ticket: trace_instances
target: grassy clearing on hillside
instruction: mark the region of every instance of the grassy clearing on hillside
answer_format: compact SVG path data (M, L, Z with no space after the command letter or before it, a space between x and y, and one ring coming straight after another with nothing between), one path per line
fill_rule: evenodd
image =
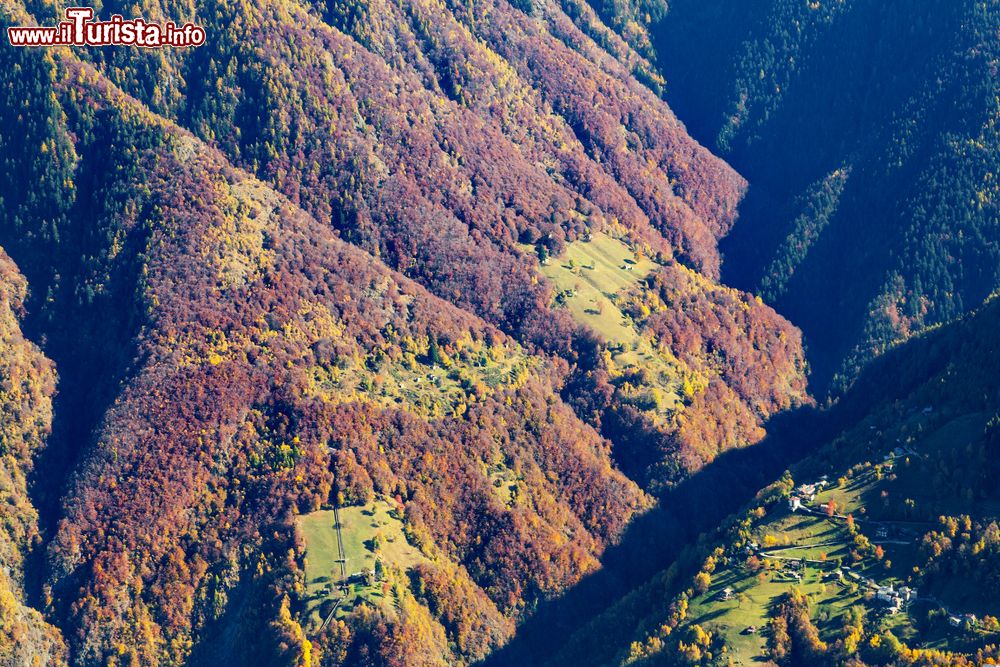
M484 471L489 479L498 499L508 507L514 506L517 501L523 476L510 469L501 458L488 465L484 465Z
M350 363L344 368L328 365L314 366L311 371L310 395L320 396L327 400L366 400L385 407L404 405L417 414L433 418L463 414L469 404L502 387L517 387L525 381L536 362L515 346L487 348L483 343L474 343L463 349L453 358L445 357L440 365L423 356L413 356L397 363L381 363L376 370L360 363Z
M724 641L731 664L750 665L766 662L767 629L780 596L795 589L808 600L809 615L824 642L834 642L841 636L847 616L857 610L863 614L866 634L883 637L887 631L913 648L972 653L998 636L991 617L998 615L997 601L984 592L982 579L953 569L937 579L924 577L929 551L924 536L929 530L946 531L937 516L972 513L972 521L993 519L998 514L995 500L984 500L981 493L950 491L977 474L986 450L975 452L971 443L979 447L991 413L954 413L925 399L909 406L895 406L892 420L864 420L822 450L813 465L798 467L766 490L759 505L753 506L727 531L728 543L720 544L662 620L677 623L677 601L687 595L688 605L680 627L665 625L630 647L630 656L644 657L678 645L666 635L688 631L683 640L706 635L690 632L694 624ZM967 456L976 456L970 466L958 465ZM955 620L974 613L980 621Z
M917 547L913 544L893 544L876 538L877 524L857 519L860 532L876 543L882 543L886 556L880 561L868 554L856 561L852 554L857 550L843 518L812 514L805 511L791 512L784 504L771 509L767 518L752 532L752 539L761 545L756 557L763 568L758 573L748 570L745 556L734 556L717 568L708 592L691 600L689 621L723 634L734 665L758 664L765 650L766 638L762 633L746 633L747 627L766 628L772 607L782 594L797 589L807 596L813 608L813 618L824 639L833 640L842 626L844 616L852 606L863 605L870 614L880 614L878 604L866 600L874 591L869 581L878 586L903 584L915 561ZM879 479L869 470L847 478L843 486L834 485L818 494L811 507L819 511L829 499L836 499L838 506L859 511ZM904 611L895 616L886 616L879 622L908 638L915 632L912 618ZM854 573L838 580L830 575L840 563ZM721 594L726 587L732 589L732 598L724 601ZM800 569L792 561L805 560Z
M391 504L381 499L367 505L342 508L340 512L342 536L346 558L346 569L349 577L374 568L376 559L373 540L377 540L384 564L405 571L425 558L417 549L408 543L403 532L403 524L394 514ZM340 578L339 556L333 510L321 510L298 517L297 522L306 543L306 596L309 601L307 616L315 625L321 622L330 603L341 597L343 593L338 585ZM352 581L345 598L338 608L338 615L346 613L363 601L378 605L385 598L380 584L368 585L361 581Z
M843 526L827 518L791 512L782 507L773 511L775 515L754 531L753 539L762 545L757 557L763 569L754 573L746 567L744 557L735 555L719 566L712 578L712 584L706 593L692 599L689 614L690 621L724 635L734 665L750 665L758 663L766 645L765 629L770 619L770 611L777 600L784 594L798 588L831 621L819 624L821 630L837 631L838 619L851 605L859 603L864 587L853 588L849 585L829 578L838 558L849 561L848 535ZM732 597L726 601L721 597L726 587L732 590ZM791 561L808 559L800 571ZM758 632L747 632L753 626Z
M629 320L615 304L613 298L625 289L636 285L654 269L655 264L647 258L638 258L627 245L598 231L589 240L571 243L559 257L551 259L541 267L542 273L554 283L558 291L564 295L566 307L575 320L594 330L610 343L629 346L640 341L640 336Z
M642 281L657 267L654 262L633 252L626 244L603 233L593 233L589 241L578 241L569 245L559 257L552 258L541 267L542 273L553 282L557 291L557 299L577 322L599 334L607 343L611 358L608 370L613 375L643 370L651 380L648 385L622 389L622 399L663 418L677 407L681 385L679 363L671 356L655 349L653 343L636 328L631 319L616 304L616 299L634 288L643 288Z
M748 626L766 627L773 604L782 594L796 588L810 599L813 619L825 640L833 640L842 627L844 616L852 606L863 606L869 618L901 638L925 646L947 647L956 641L955 632L920 637L909 609L920 609L920 602L894 616L883 613L884 606L871 599L877 586L904 586L919 560L919 538L931 524L894 519L882 510L890 498L912 498L919 504L932 497L919 465L932 448L951 447L968 440L983 427L984 415L975 415L947 422L933 428L913 427L920 436L884 444L872 450L875 465L858 466L826 488L819 491L807 509L791 512L784 503L772 508L750 537L761 546L756 555L763 569L758 573L747 569L745 556L733 556L717 568L708 592L691 600L689 620L724 635L734 665L751 665L761 660L767 640L760 633L746 633ZM858 546L847 529L847 513L854 517L859 533L883 550L881 560ZM794 559L807 559L798 578L789 562ZM887 460L882 449L893 450L898 443L903 449L902 455L897 453ZM844 577L838 580L829 575L841 563L844 567ZM836 516L826 516L826 503L834 501ZM721 594L728 587L734 592L731 599L723 600ZM956 582L956 591L961 591L961 582Z
M824 581L823 577L829 568L808 566L804 569L801 581L797 581L783 571L774 571L752 574L737 565L718 570L708 591L692 600L689 610L689 621L725 634L730 657L735 665L748 665L757 664L766 647L765 629L769 621L771 606L784 594L797 588L821 608L839 608L838 614L859 600L859 595L850 593L846 587L831 581ZM721 592L727 588L733 589L733 597L727 600L721 599ZM756 627L756 632L750 633L746 629Z

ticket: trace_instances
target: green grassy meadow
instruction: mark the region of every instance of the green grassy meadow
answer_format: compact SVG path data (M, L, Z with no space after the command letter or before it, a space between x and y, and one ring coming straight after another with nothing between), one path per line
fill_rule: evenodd
M408 543L404 534L402 521L395 516L391 505L382 499L366 505L340 508L341 526L348 576L370 569L374 569L376 558L372 540L377 537L384 564L404 571L425 559L418 549ZM341 597L342 593L339 587L340 570L333 510L321 510L298 517L297 522L306 544L306 597L309 601L308 617L315 623L321 622L325 605ZM380 582L370 586L360 582L353 582L338 609L338 615L348 612L355 606L363 602L378 604L383 601L384 595Z
M636 285L654 269L655 265L651 260L637 257L626 244L603 233L593 233L590 241L578 241L570 244L560 256L552 258L541 267L543 274L551 280L560 292L573 292L566 299L566 307L575 320L597 332L610 343L628 346L639 341L639 334L614 302L614 296Z
M825 640L835 640L849 607L861 605L871 617L879 607L867 600L874 592L867 582L871 580L877 585L903 585L915 561L916 545L884 544L885 557L881 561L870 555L854 559L855 545L844 520L800 511L792 512L783 504L771 508L767 517L752 531L751 540L761 545L757 555L763 569L753 573L747 567L745 554L730 555L719 564L708 591L691 599L688 616L690 622L724 635L730 658L736 666L757 664L765 653L766 636L763 631L769 621L774 603L785 593L797 589L811 601L813 619ZM835 499L839 507L856 512L863 508L879 480L868 470L854 476L848 476L843 486L833 485L817 494L812 506L820 510L828 500ZM912 620L904 610L899 615L883 617L879 622L904 638L914 633ZM840 581L829 576L840 564L858 575L857 580L845 575ZM873 525L858 519L860 532L877 544ZM720 593L727 588L733 589L733 598L724 601ZM803 562L800 570L791 565L792 560ZM749 634L746 629L754 625L759 632Z
M654 347L653 342L639 330L616 303L617 298L636 288L644 288L643 281L657 266L651 259L636 255L626 244L598 231L587 241L580 240L570 244L560 256L552 258L540 268L542 273L553 282L562 303L574 320L598 334L606 341L612 361L609 369L613 374L644 370L652 381L649 385L636 387L622 395L623 400L646 406L655 406L652 411L663 418L677 407L681 383L677 360Z

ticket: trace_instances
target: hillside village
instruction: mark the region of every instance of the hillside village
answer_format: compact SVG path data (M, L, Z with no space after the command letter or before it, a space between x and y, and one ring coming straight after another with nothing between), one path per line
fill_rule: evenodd
M881 463L856 466L834 480L828 473L797 483L788 475L779 485L777 495L752 509L739 534L744 538L714 550L694 580L683 624L702 628L713 641L720 642L732 664L753 664L768 652L774 605L788 593L802 594L812 607L821 636L835 637L846 614L853 608L861 609L870 621L903 639L930 647L944 646L976 637L988 638L1000 632L1000 625L993 615L978 615L974 610L954 608L912 583L923 535L935 526L921 521L877 518L866 505L873 498L884 497L882 483L922 455L908 443L886 450L876 458ZM648 644L633 644L632 655L643 655L650 649Z

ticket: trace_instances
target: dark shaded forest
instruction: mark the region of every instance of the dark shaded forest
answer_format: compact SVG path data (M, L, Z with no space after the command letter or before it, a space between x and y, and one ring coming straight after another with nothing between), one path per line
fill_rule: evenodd
M725 281L759 294L803 330L810 351L815 391L844 390L868 361L909 336L974 309L998 286L996 175L997 171L997 8L993 3L940 1L920 3L854 1L825 3L771 1L738 3L679 0L653 32L661 69L667 73L666 97L695 136L727 159L752 183L740 210L740 221L722 243Z

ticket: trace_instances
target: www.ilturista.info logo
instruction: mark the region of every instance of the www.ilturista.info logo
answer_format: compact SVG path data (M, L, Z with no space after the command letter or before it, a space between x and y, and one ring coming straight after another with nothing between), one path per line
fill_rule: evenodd
M55 26L23 26L7 28L9 42L14 46L98 46L119 45L136 46L148 48L201 46L205 41L206 34L203 28L190 22L178 27L173 21L164 24L148 23L140 18L126 20L120 15L113 15L109 21L94 21L94 8L72 7L65 10L66 19Z

